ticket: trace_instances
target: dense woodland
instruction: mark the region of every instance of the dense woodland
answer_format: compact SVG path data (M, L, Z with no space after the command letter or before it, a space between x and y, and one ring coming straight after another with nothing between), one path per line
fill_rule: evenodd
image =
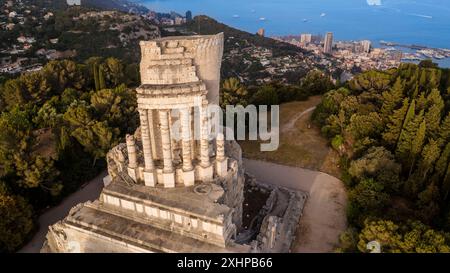
M98 58L89 58L85 63L77 63L67 60L49 62L41 71L24 74L17 78L9 80L0 86L0 219L0 251L14 251L26 241L36 228L36 218L43 209L56 204L63 198L97 175L105 168L105 156L109 149L118 143L126 133L132 133L137 126L136 104L134 92L126 86L136 86L139 80L137 68L124 65L121 61L113 58Z
M295 83L291 84L287 84L274 81L273 82L261 85L250 85L248 86L240 82L239 79L233 77L225 79L222 84L220 99L221 106L224 110L227 105L240 105L247 106L248 104L259 105L277 105L283 103L294 101L300 101L308 99L311 96L324 94L324 90L331 90L335 85L330 79L328 75L318 70L312 70L306 74L306 76L297 79Z
M329 138L334 149L338 151L341 157L341 168L344 172L343 179L348 189L349 204L347 210L348 220L351 227L341 238L341 251L367 251L366 244L374 239L381 243L383 252L450 252L450 246L450 91L450 69L440 69L430 61L423 61L420 65L410 64L402 64L399 68L386 71L371 71L360 74L342 88L328 92L314 114L315 121L322 126L322 133Z

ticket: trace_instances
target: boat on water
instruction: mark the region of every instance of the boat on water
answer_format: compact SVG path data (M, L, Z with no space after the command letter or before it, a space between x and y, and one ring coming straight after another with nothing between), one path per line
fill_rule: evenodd
M308 22L308 20L307 19L303 19L303 22Z
M326 15L326 13L321 13L320 15L321 17L325 17Z
M265 21L267 19L264 17L260 17L259 20L261 21Z
M240 16L236 14L231 17L235 18L239 18Z

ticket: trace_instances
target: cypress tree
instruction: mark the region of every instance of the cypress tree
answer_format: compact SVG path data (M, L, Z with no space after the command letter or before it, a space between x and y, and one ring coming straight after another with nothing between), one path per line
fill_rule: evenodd
M449 142L450 142L450 112L442 122L440 126L439 136L441 140L441 144L444 145Z
M446 169L449 162L450 154L450 141L445 147L435 165L435 172L438 177L441 178L445 175ZM440 142L438 139L437 143L439 144Z
M97 91L100 89L99 80L98 65L97 64L93 64L92 67L94 75L94 79L95 89Z
M103 67L101 64L99 67L98 78L99 76L99 90L106 89L105 79L104 74Z
M416 135L414 138L412 135L411 148L411 153L409 159L411 160L410 163L410 169L409 174L411 175L417 157L421 152L424 144L426 132L426 122L422 117L422 122L421 122ZM410 129L414 130L414 127ZM413 126L415 125L414 123Z
M402 129L403 124L409 105L408 99L404 98L402 107L394 111L392 115L389 117L390 121L387 125L387 129L386 130L383 134L383 139L387 144L393 148L397 147L397 143Z
M442 191L444 199L445 200L447 199L449 191L450 191L450 163L447 165L447 169L446 174L443 180L442 185Z
M383 104L381 110L381 112L383 120L387 121L392 114L394 110L395 109L396 109L401 102L403 98L403 87L404 89L403 83L400 77L398 77L394 85L390 90L383 92L382 97L383 95Z

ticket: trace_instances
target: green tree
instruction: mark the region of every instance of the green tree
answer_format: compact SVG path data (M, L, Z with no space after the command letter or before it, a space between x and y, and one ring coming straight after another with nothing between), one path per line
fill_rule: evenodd
M360 158L351 162L348 171L353 178L358 180L366 178L373 178L377 181L383 184L385 189L390 192L398 192L401 187L401 181L400 177L401 165L395 161L394 155L389 151L383 147L373 147L368 150L367 154Z
M34 215L31 207L25 199L19 196L10 194L1 180L0 182L0 252L13 252L24 243L25 240L33 229L34 225L32 216Z
M258 105L278 105L279 101L277 93L272 86L266 85L257 91L253 96L252 99L253 104Z
M381 115L384 121L389 121L389 117L391 116L395 109L397 109L401 104L404 97L403 92L404 87L402 79L398 77L393 87L387 91L382 92L383 99L383 103L381 109Z
M408 99L404 99L402 107L394 111L387 126L386 130L383 134L383 140L391 147L396 147L400 136L405 119L405 117L408 111L409 105Z
M246 88L240 83L239 79L235 78L229 78L224 81L222 85L221 96L221 107L225 109L226 105L241 105L245 107L247 104L247 100L248 92Z
M431 229L427 226L417 221L411 221L401 226L389 220L366 220L364 226L364 227L359 236L358 249L362 252L367 252L367 242L376 241L380 243L382 252L387 253L435 253L450 252L449 244L447 239L448 235L438 231Z
M364 179L359 183L350 191L348 196L349 200L349 203L347 211L348 216L351 221L356 224L361 224L364 218L370 215L372 216L376 216L381 214L383 209L388 203L389 195L384 192L384 188L382 184L377 182L372 179Z

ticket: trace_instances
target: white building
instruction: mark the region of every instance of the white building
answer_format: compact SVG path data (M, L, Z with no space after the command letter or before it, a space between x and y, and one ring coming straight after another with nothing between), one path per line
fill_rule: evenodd
M304 45L311 43L312 39L312 34L301 34L300 39L300 43L302 43Z
M363 52L368 53L370 52L371 46L371 41L367 40L364 40L360 42L362 47Z
M74 5L80 6L81 4L81 0L66 0L68 5L71 6L76 6Z

